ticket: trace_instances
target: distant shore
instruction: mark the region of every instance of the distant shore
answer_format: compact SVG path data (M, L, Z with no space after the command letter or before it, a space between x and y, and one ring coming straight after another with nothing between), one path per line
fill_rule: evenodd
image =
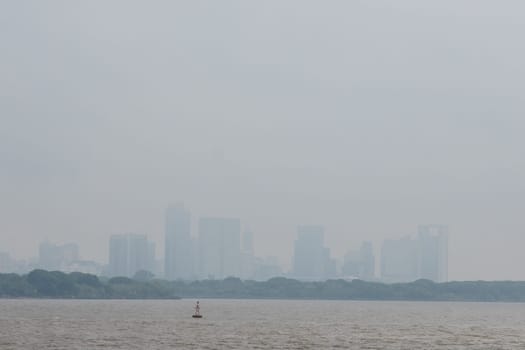
M146 280L123 277L116 277L109 279L102 279L94 275L75 272L67 274L57 271L35 270L25 275L9 274L0 274L0 298L79 299L155 299L208 298L243 299L354 300L426 301L514 302L525 302L525 282L511 281L472 281L437 283L426 280L420 280L408 283L389 284L356 280L351 281L341 280L330 280L322 282L304 282L281 277L277 277L263 282L247 280L243 281L237 278L227 278L223 280L177 281L169 281L151 278Z

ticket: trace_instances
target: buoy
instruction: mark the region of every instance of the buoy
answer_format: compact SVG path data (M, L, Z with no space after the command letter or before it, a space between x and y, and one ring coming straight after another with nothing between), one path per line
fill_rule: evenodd
M194 310L195 308L195 311L193 315L191 316L194 318L202 318L202 315L200 313L200 308L199 301L197 301Z

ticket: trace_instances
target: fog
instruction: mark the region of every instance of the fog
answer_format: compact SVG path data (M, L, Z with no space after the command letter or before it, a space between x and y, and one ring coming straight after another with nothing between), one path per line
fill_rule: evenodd
M0 249L20 259L36 256L39 242L46 239L56 242L77 242L83 258L107 261L109 234L128 232L144 233L157 243L157 252L162 258L164 234L164 210L170 203L183 202L192 214L192 234L197 235L197 218L207 216L236 217L253 232L256 255L276 255L284 266L289 266L298 224L323 224L327 245L337 258L369 239L378 253L383 239L416 234L418 224L437 223L449 225L450 279L525 279L524 233L525 150L525 67L525 5L520 1L291 1L85 1L13 1L0 4Z

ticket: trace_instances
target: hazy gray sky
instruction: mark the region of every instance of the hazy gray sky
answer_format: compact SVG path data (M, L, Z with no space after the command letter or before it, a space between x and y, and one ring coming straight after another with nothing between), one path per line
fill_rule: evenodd
M450 278L455 279L525 279L525 210L525 40L525 4L521 1L402 0L394 1L191 1L3 1L0 7L0 249L22 259L36 255L39 241L78 242L83 258L107 261L108 234L127 232L148 233L163 251L163 211L169 202L184 201L195 217L208 215L238 217L254 232L257 255L277 255L288 265L298 224L324 223L327 243L337 257L366 239L374 242L378 254L382 239L414 234L419 223L442 223L450 226Z

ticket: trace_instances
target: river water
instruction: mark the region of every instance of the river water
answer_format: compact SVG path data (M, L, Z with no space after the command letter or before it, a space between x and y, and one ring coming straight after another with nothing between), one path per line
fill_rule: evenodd
M325 301L241 300L201 300L202 319L191 319L194 300L153 301L47 300L0 300L0 349L294 349L320 349L324 348L365 349L525 349L525 304L481 303L464 303Z

